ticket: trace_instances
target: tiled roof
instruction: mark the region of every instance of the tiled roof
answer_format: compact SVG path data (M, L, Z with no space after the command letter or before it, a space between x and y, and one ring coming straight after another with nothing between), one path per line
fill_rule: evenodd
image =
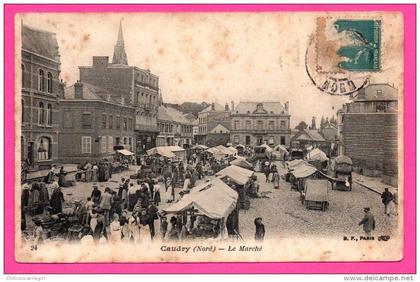
M158 113L157 116L158 120L172 121L178 123L191 125L192 123L193 122L186 118L182 112L175 109L171 107L160 106L158 109Z
M304 133L309 137L309 140L321 142L326 141L318 132L319 131L315 130L304 129ZM296 139L299 139L303 136L301 136Z
M83 100L96 100L107 101L108 96L110 97L110 101L109 102L117 103L121 104L121 100L118 101L115 97L112 97L111 93L106 90L96 86L86 83L82 83L83 85ZM74 100L75 98L75 91L74 84L70 86L65 88L64 93L64 99L67 100Z
M56 34L51 32L39 30L25 26L22 26L22 48L29 51L51 59L59 61L59 56L58 45L57 41Z
M214 103L214 110L217 111L225 111L225 108L219 104L218 103ZM202 110L200 113L208 112L212 111L212 105L209 105L209 106Z
M287 113L283 105L279 102L239 102L239 104L238 104L233 112L235 114L247 114L252 113L257 110L257 106L258 104L262 104L263 105L263 109L269 114L287 114Z

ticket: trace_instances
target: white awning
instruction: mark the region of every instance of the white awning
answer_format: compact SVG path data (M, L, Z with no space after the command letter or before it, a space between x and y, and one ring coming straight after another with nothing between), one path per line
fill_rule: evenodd
M117 150L117 152L122 154L126 156L130 156L134 155L134 153L129 151L130 150L123 149L121 150Z

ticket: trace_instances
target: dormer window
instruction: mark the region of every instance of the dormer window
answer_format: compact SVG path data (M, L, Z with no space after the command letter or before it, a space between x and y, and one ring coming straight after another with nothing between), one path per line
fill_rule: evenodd
M258 104L257 105L257 111L262 111L263 109L263 105L264 104L260 103Z

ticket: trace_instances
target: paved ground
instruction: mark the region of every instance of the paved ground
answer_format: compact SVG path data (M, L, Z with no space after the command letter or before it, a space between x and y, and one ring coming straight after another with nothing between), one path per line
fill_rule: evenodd
M265 183L265 176L261 173L256 173L260 187L260 191L266 191L269 198L251 199L251 207L248 211L240 210L240 224L239 231L246 240L252 240L255 231L254 218L261 216L265 225L267 238L279 238L293 236L325 236L342 237L348 235L363 235L362 227L357 225L363 217L363 207L370 207L376 219L377 228L373 235L388 235L392 229L396 228L397 220L395 215L388 217L383 214L383 206L378 194L355 183L351 192L329 190L330 205L328 210L324 212L316 210L307 210L299 200L299 193L290 189L290 184L281 179L280 189L274 189L272 183ZM93 183L78 182L76 186L62 189L66 201L85 199L91 194ZM127 178L136 171L137 167L132 166L129 171L113 175L112 181L104 183L97 182L99 189L103 191L106 187L117 188L121 177ZM171 198L169 190L166 194L162 186L162 203L159 208L169 205L166 201ZM279 163L278 168L285 172ZM158 221L155 228L159 230Z
M374 235L390 234L390 230L396 228L397 222L395 215L388 217L383 214L383 207L380 196L376 193L356 184L350 192L334 190L329 190L330 205L328 211L308 210L301 204L299 197L299 193L290 189L290 184L281 179L280 185L280 189L274 189L271 183L265 183L265 176L261 173L257 173L259 184L260 182L260 191L271 191L269 200L268 198L251 199L251 208L247 211L241 211L240 216L240 232L244 237L249 239L253 238L255 230L253 222L255 217L259 216L263 218L266 230L266 236L273 238L295 236L310 236L314 235L340 237L348 235L363 235L362 227L357 225L364 216L363 207L370 207L375 217L377 225ZM285 172L280 164L276 166L281 169Z

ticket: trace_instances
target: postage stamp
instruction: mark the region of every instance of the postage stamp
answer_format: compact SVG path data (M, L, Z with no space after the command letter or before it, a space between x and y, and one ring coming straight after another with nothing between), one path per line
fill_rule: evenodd
M308 49L314 49L307 52L307 63L310 64L307 69L310 77L320 90L333 95L348 95L368 85L370 74L381 70L381 19L341 19L329 17L320 17L316 19L316 28L313 39L310 43Z
M14 21L15 59L15 173L14 194L15 258L18 263L177 262L299 262L399 261L403 255L404 190L403 149L403 21L399 13L367 12L171 13L81 13L18 13Z

